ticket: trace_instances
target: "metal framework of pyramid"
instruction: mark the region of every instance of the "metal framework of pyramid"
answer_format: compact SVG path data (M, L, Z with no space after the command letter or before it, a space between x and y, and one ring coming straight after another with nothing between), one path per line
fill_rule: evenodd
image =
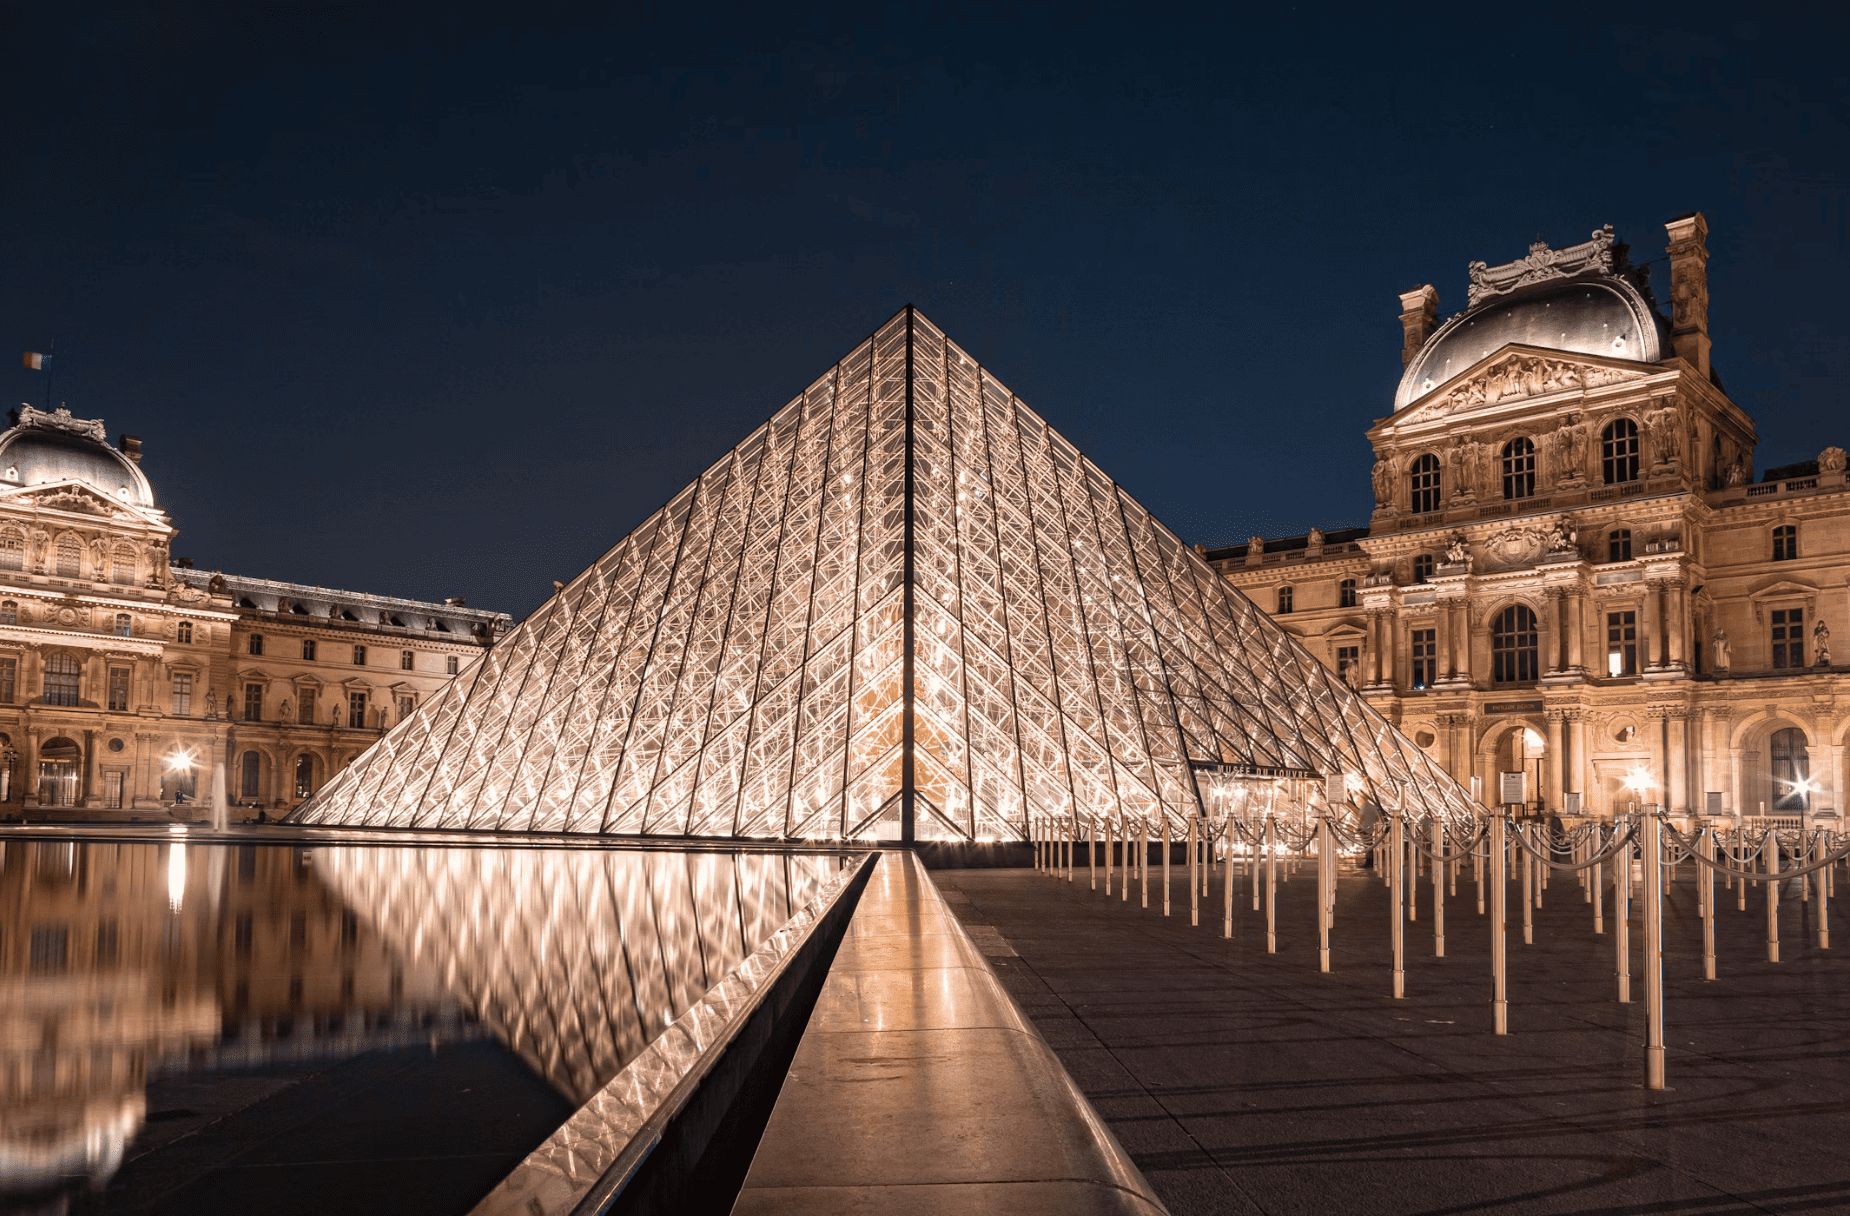
M1197 770L1206 764L1346 775L1354 792L1389 805L1470 815L1470 796L1339 679L916 310L907 307L666 504L339 775L293 816L297 821L386 827L789 839L1020 840L1032 815L1195 816L1203 805Z

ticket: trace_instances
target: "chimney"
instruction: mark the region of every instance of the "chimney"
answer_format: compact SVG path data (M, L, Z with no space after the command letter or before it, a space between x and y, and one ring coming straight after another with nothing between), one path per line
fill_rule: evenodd
M1399 296L1402 307L1401 319L1404 335L1402 358L1403 368L1410 363L1434 330L1439 298L1435 288L1429 284Z
M1695 212L1669 221L1666 226L1670 241L1667 249L1670 265L1672 313L1672 342L1674 353L1690 364L1705 378L1710 377L1710 339L1708 331L1708 288L1706 276L1707 251L1706 246L1707 224L1701 212Z
M120 449L132 463L139 464L141 459L141 437L124 434L120 436L119 445Z
M447 597L444 602L447 606L462 607L466 607L466 599L463 597Z

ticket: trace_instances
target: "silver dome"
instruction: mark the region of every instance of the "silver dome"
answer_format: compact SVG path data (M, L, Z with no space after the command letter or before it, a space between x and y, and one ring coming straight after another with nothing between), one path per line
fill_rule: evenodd
M1636 289L1620 278L1601 277L1554 282L1496 298L1451 319L1434 333L1406 369L1394 401L1396 411L1429 394L1486 357L1511 344L1647 363L1659 362L1664 347L1661 321Z
M155 502L150 483L140 469L117 449L87 435L45 426L21 424L0 435L0 489L25 488L75 480L113 500L141 507L153 507Z

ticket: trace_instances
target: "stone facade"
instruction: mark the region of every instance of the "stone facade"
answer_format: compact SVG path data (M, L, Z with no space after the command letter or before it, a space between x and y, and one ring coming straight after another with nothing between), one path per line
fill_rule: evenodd
M23 407L0 439L0 815L164 818L180 804L179 818L197 818L219 763L226 767L228 798L246 814L291 808L377 739L391 723L472 663L509 623L507 616L449 603L434 604L197 571L169 561L174 529L140 467L140 440L128 435L109 447L101 421Z
M1826 446L1817 459L1751 479L1758 432L1709 367L1706 223L1695 214L1668 224L1672 317L1664 318L1609 227L1560 252L1538 242L1527 257L1497 268L1473 263L1469 309L1438 326L1432 287L1401 296L1405 372L1392 414L1371 426L1376 507L1368 528L1253 543L1207 554L1228 579L1276 617L1462 781L1478 780L1491 799L1499 772L1525 771L1530 810L1611 814L1633 801L1665 801L1675 813L1834 814L1843 808L1850 672L1829 631L1850 628L1850 496L1842 448Z

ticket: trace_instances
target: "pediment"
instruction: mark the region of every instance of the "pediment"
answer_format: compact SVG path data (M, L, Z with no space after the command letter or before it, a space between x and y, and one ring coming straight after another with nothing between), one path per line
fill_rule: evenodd
M1543 397L1562 392L1576 392L1622 382L1645 379L1654 369L1626 361L1598 359L1512 344L1488 356L1414 402L1386 422L1389 428L1420 424L1521 399Z
M157 513L109 498L80 481L68 480L18 490L6 495L5 500L13 505L28 505L38 508L124 521L143 523L157 522Z

